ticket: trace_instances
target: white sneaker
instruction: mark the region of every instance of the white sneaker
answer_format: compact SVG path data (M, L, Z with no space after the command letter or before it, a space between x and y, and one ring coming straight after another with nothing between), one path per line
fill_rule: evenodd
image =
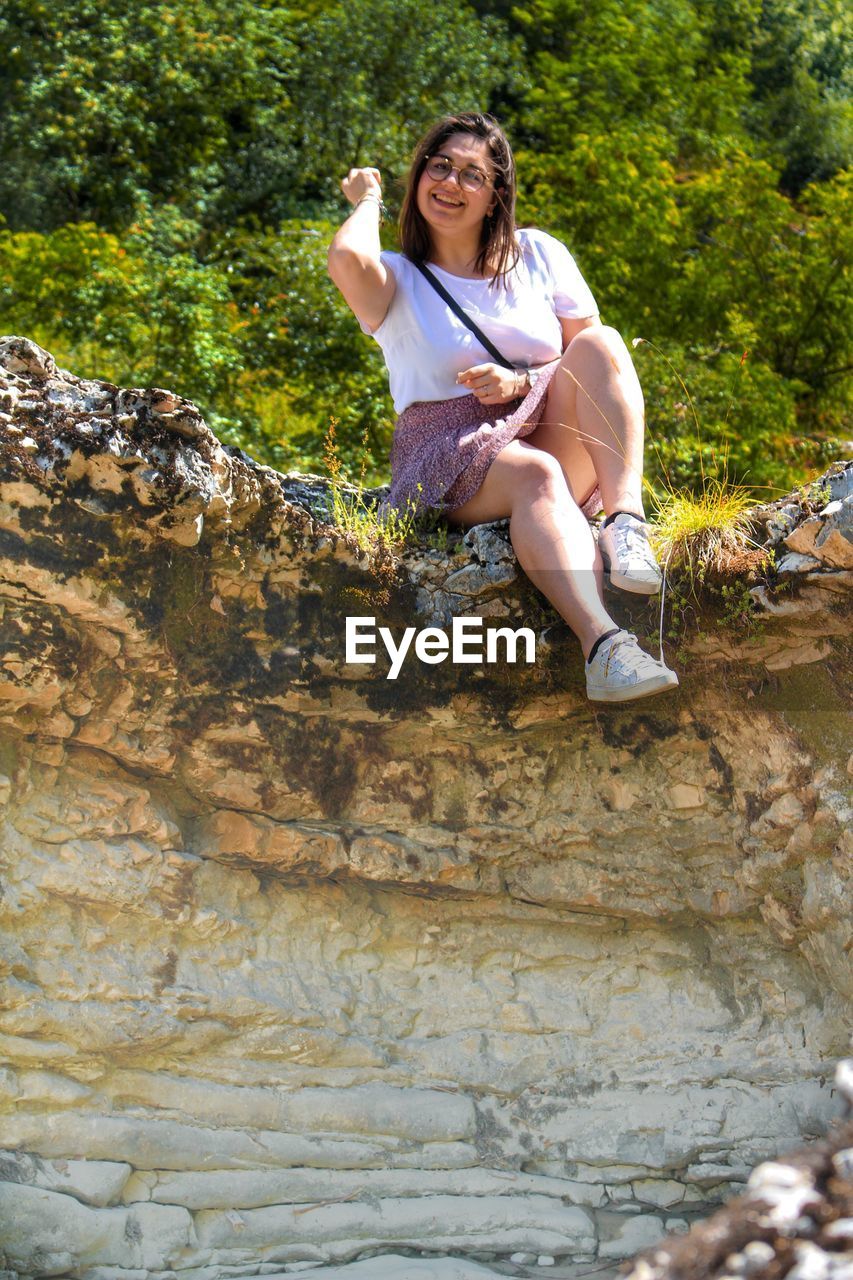
M662 692L679 685L677 674L640 649L636 636L621 629L600 645L593 660L585 664L588 698L600 702L625 702Z
M647 525L643 521L628 513L620 513L607 527L601 529L598 542L605 568L609 570L611 584L629 592L651 595L658 593L661 586L661 573L648 539Z

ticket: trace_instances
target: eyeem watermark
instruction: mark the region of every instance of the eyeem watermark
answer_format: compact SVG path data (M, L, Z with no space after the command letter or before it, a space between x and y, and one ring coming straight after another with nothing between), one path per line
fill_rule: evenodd
M514 665L518 660L519 645L523 645L523 661L530 665L535 662L536 639L533 630L524 627L513 630L507 627L489 628L485 631L485 651L483 643L484 619L477 617L453 618L450 634L441 628L431 627L418 631L415 627L406 627L398 645L388 627L375 628L376 620L374 616L347 616L346 621L346 645L345 662L350 665L376 662L377 633L392 663L386 678L393 680L397 678L414 642L414 656L424 664L434 665L449 659L452 664L492 664L503 661ZM499 657L499 645L504 652Z

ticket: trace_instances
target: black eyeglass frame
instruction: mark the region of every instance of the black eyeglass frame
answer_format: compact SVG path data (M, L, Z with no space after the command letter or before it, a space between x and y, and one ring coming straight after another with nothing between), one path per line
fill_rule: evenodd
M470 164L463 166L454 166L450 158L442 153L437 153L426 156L424 164L424 171L435 181L440 181L449 176L449 172L457 172L459 186L473 194L480 191L494 179L474 165ZM436 160L448 166L448 172L440 176L430 172L430 165ZM466 172L476 174L481 180L480 184L473 187L467 184L463 184L463 176Z

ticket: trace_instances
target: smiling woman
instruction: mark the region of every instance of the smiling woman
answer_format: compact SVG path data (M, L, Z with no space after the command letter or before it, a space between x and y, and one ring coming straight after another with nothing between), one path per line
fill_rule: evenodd
M595 701L622 702L675 687L677 675L639 649L636 638L616 625L604 606L602 583L607 568L614 586L648 595L660 589L660 574L648 541L642 503L643 400L628 351L617 332L600 324L594 299L567 248L545 232L515 227L515 165L507 137L493 117L468 112L443 118L419 142L410 171L400 219L401 254L380 251L381 174L374 168L351 169L341 185L353 208L329 249L329 272L363 328L383 349L398 417L392 446L390 506L415 502L444 511L450 522L463 526L509 517L511 541L521 566L578 636L585 656L588 695ZM607 515L597 544L587 519L603 506Z

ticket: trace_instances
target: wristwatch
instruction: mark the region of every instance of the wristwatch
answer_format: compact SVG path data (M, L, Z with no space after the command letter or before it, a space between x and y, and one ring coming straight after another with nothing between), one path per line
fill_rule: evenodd
M516 380L516 387L523 385L517 381L523 377L528 381L528 392L523 394L528 394L533 388L540 375L540 370L533 368L526 368L522 366L515 369ZM519 390L515 394L522 394Z

